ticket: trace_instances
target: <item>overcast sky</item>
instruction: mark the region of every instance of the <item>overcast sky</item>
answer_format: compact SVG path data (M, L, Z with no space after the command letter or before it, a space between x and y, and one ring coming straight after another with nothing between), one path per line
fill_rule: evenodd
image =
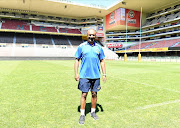
M120 0L69 0L76 3L86 4L89 5L93 5L91 4L95 5L99 5L103 6L108 7L115 3L116 2Z

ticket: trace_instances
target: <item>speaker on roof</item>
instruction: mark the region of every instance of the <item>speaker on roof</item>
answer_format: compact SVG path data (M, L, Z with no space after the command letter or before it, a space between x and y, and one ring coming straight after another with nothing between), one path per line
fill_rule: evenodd
M122 2L123 5L126 5L126 2Z

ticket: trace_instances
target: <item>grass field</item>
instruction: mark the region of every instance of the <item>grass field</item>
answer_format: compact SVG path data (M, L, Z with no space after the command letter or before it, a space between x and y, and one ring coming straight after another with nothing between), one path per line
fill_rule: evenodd
M106 61L107 77L107 83L101 83L102 90L98 94L98 98L97 115L101 118L97 121L94 121L90 116L90 110L91 94L89 93L87 100L85 125L81 126L78 123L80 114L78 111L80 103L80 97L81 93L77 88L77 83L74 79L74 61L0 61L0 128L12 127L15 128L19 127L24 128L24 127L31 128L35 127L40 128L50 128L73 127L121 128L180 128L180 63L143 62L140 63L136 62Z

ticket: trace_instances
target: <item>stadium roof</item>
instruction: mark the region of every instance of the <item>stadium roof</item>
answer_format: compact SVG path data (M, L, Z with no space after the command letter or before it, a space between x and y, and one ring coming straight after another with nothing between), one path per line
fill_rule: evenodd
M139 11L141 10L141 6L143 8L143 12L150 13L155 11L158 10L168 7L172 6L170 5L180 4L180 0L123 0L123 2L120 2L118 3L114 6L108 9L109 10L113 11L114 10L120 7L134 10Z
M112 5L108 7L95 6L86 4L88 5L83 4L75 3L69 0L1 0L0 3L0 8L17 9L22 10L26 10L30 12L36 12L40 14L42 13L45 14L53 15L57 16L76 17L92 17L96 16L99 17L103 17L109 13L120 7L135 10L140 11L141 6L143 8L143 12L149 13L155 11L155 10L170 6L175 4L180 3L180 0L133 0L119 0Z

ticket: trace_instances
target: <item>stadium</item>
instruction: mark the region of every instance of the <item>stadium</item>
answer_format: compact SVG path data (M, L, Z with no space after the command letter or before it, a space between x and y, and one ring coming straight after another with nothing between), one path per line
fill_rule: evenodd
M176 128L180 127L180 88L178 80L180 76L180 0L111 0L99 0L102 4L94 4L99 1L67 0L0 0L0 68L0 127L65 127L80 127L78 122L80 107L79 101L80 93L77 89L77 83L74 79L74 67L75 53L79 45L87 40L87 31L92 28L96 31L96 43L102 46L105 56L107 75L107 83L101 82L102 91L98 94L98 98L96 112L100 119L96 122L89 117L91 101L89 96L87 99L86 110L86 122L84 127L108 127L117 128L121 127L164 128Z

